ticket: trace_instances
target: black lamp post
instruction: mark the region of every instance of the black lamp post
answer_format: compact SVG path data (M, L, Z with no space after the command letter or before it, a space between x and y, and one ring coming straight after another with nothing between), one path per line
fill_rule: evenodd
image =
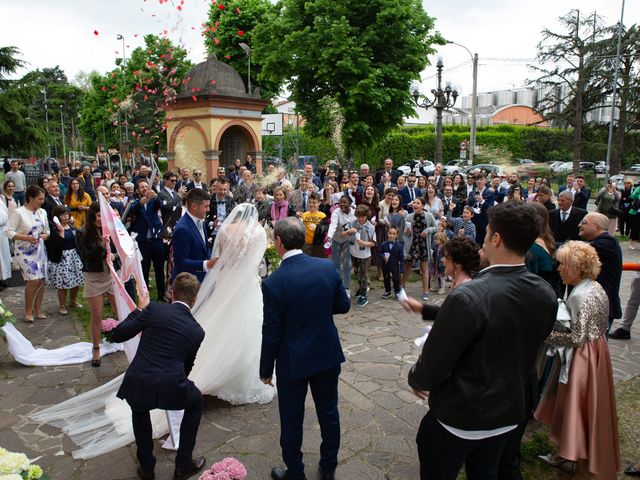
M444 64L440 58L437 63L437 89L432 89L431 92L434 96L433 100L429 101L425 98L422 103L419 103L421 95L418 86L414 84L411 89L411 93L417 106L427 109L431 107L436 108L436 148L435 163L443 163L442 152L442 110L453 107L458 97L458 92L454 90L448 84L443 90L441 86L442 80L442 72Z

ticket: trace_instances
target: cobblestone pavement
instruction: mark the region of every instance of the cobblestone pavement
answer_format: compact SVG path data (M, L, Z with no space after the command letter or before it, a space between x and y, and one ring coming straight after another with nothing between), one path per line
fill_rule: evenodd
M406 383L407 373L420 352L412 340L422 333L423 325L420 319L404 312L396 301L380 299L381 290L372 289L367 306L360 308L353 305L351 312L336 319L347 359L340 378L340 404L342 439L337 477L344 480L413 479L418 478L418 464L414 440L419 422L426 412L425 404L413 396ZM74 460L70 454L75 446L56 428L34 424L25 418L28 413L59 402L104 383L126 369L126 360L122 352L103 358L102 367L95 369L88 364L60 367L24 367L8 356L3 343L0 350L0 445L13 451L23 451L44 467L52 479L136 479L134 446L129 446L87 461ZM249 479L268 479L271 467L281 465L279 442L279 426L276 400L268 405L233 406L207 396L195 454L205 454L209 464L230 455L238 458L247 466ZM48 290L46 297L46 312L50 318L31 324L18 322L18 329L37 346L51 348L75 342L83 335L79 324L57 314L54 291ZM640 373L640 328L637 322L630 341L611 341L610 346L616 380L627 379ZM320 436L310 395L305 418L304 456L309 480L317 478ZM172 478L174 453L161 449L156 441L156 475L159 480ZM21 319L22 289L15 288L2 291L2 298ZM633 273L624 272L621 293L624 306ZM624 243L625 261L640 261L640 254L630 251ZM418 284L408 287L408 293L418 297ZM443 297L434 294L432 302L441 302Z

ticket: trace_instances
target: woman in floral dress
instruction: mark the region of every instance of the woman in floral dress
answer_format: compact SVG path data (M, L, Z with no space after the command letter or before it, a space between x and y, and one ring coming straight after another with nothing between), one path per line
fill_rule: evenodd
M64 205L56 205L52 211L52 216L59 219L56 225L56 231L52 232L47 244L49 260L47 275L47 285L57 288L59 305L58 312L62 315L67 315L68 311L66 305L67 290L70 290L70 306L78 308L77 297L79 286L85 281L82 269L83 265L75 245L75 231L69 224L69 214Z
M27 188L25 198L25 205L18 208L10 218L5 233L14 243L15 258L26 282L25 293L24 320L30 323L34 321L34 310L37 319L43 319L47 317L41 311L41 305L44 293L44 280L46 276L47 255L44 242L49 236L49 228L46 211L40 208L44 201L45 193L43 189L36 185L32 185Z

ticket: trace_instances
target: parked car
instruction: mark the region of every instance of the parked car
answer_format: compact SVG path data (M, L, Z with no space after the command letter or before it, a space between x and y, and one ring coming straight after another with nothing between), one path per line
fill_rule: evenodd
M554 164L550 167L550 171L553 173L566 173L570 172L573 168L573 162L562 162Z
M504 169L500 165L488 164L478 164L470 166L465 168L459 172L465 177L471 172L483 170L492 175L497 175L501 177L505 175Z
M640 164L634 164L627 170L630 172L634 172L639 173L640 171Z
M448 176L452 176L459 172L459 171L463 169L467 162L466 160L460 159L455 159L448 162L444 167L444 174Z
M523 165L535 163L534 160L530 159L520 159L518 160L520 165Z
M573 162L564 162L550 169L554 173L570 173L573 169ZM579 171L584 172L594 171L595 164L592 162L580 162Z
M609 170L609 166L607 166L605 161L599 161L595 163L594 170L596 174L602 174L607 173L605 172Z

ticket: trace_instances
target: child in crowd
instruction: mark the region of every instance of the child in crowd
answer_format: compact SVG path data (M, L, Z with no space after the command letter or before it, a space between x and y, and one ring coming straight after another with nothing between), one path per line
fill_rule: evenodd
M376 245L375 229L368 218L370 211L369 205L358 205L355 212L356 220L351 223L347 233L350 237L350 251L353 266L356 272L356 277L358 284L358 289L355 295L359 297L357 302L357 306L364 306L368 304L367 293L369 285L369 269L371 261L371 248Z
M475 241L476 239L476 227L472 220L474 215L473 207L469 206L465 206L462 213L462 217L452 217L448 216L447 219L452 229L453 236L466 236Z
M303 250L305 254L315 257L324 258L324 235L319 235L319 242L316 237L316 233L322 233L320 230L316 231L321 223L326 217L325 213L319 211L319 207L321 199L319 193L314 193L309 194L308 203L308 211L301 214L301 219L305 226L306 235Z
M350 297L350 291L351 271L352 267L350 251L350 236L347 232L355 218L352 207L352 199L347 195L343 195L338 202L338 208L333 211L325 245L326 250L331 248L331 258L336 268L340 274L348 296Z
M404 247L403 243L397 241L399 232L397 227L393 226L387 231L388 240L382 243L379 248L380 264L382 269L385 291L381 297L386 299L391 297L391 284L393 281L393 289L397 299L401 289L400 282L400 275L403 271L404 263Z
M434 235L432 256L429 265L429 272L432 285L431 291L435 291L439 294L446 294L445 285L444 247L444 246L448 239L445 233L442 225L440 225L439 230Z

